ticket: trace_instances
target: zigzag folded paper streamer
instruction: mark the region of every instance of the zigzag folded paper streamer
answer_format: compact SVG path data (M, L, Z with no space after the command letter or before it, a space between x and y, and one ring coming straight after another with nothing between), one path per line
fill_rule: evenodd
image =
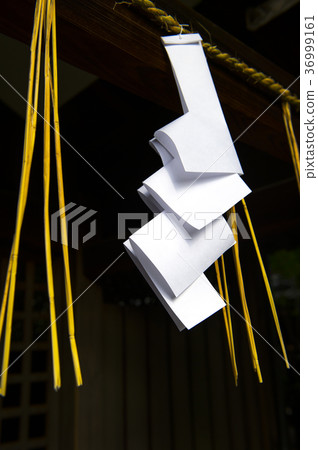
M184 115L155 132L149 143L162 159L163 167L144 181L138 192L145 203L155 214L155 218L131 236L123 245L176 324L179 330L191 328L226 305L205 276L203 272L236 243L233 234L222 214L251 192L240 176L243 172L228 129L201 44L201 38L199 34L162 37L162 40L170 60L180 96Z
M135 255L144 266L148 265L149 271L157 272L157 277L162 279L162 285L166 285L172 295L178 296L186 289L216 260L235 243L233 233L222 215L202 230L196 230L190 234L185 223L178 224L173 214L162 212L147 224L132 235L129 239Z
M213 173L205 174L184 172L177 163L175 158L143 182L149 193L164 210L172 212L179 218L183 217L188 214L187 222L196 229L201 229L223 214L244 197L250 193L250 190L238 174L211 174Z
M224 303L203 273L198 279L188 287L180 296L176 297L172 296L165 288L165 286L160 284L153 273L150 270L147 274L143 266L135 255L130 242L128 239L124 244L131 257L142 274L154 291L164 307L172 318L180 331L185 328L189 329L191 328L215 312L224 307ZM196 299L196 308L193 307L193 299Z

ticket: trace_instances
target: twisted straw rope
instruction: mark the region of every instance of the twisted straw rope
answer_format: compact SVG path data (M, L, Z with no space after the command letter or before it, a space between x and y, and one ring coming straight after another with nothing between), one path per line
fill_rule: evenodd
M282 97L282 100L294 106L299 111L300 101L298 97L273 79L273 78L249 66L245 63L227 53L222 52L217 46L203 41L202 45L208 57L221 62L230 69L244 74L248 80L259 84L268 90ZM156 7L152 1L148 0L131 0L129 1L117 2L118 4L123 3L139 7L142 10L153 20L162 26L169 32L177 34L182 33L186 34L191 33L189 30L184 29L184 25L181 24L174 18L166 12Z

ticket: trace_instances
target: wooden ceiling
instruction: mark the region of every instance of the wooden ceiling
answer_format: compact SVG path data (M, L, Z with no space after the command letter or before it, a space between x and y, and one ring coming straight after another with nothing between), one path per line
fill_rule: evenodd
M57 4L58 24L58 54L61 59L129 92L176 112L181 112L180 103L169 63L159 38L165 31L154 24L137 9L126 4L115 4L114 0L93 0L89 1L59 0ZM287 160L289 156L286 139L282 131L282 120L279 100L263 114L263 113L275 99L275 95L270 95L262 91L258 86L249 84L238 75L210 61L211 72L234 140L256 119L255 124L240 137L241 141L255 148L272 154L276 157ZM175 1L171 2L160 0L157 4L185 23L190 23L194 31L198 31L206 41L211 38L223 50L238 57L251 66L269 75L286 87L294 81L295 77L287 73L196 12ZM34 0L5 0L2 4L0 22L0 32L29 44L32 27ZM292 89L297 93L299 87L296 82ZM297 130L298 119L296 114L294 121Z
M160 167L160 163L147 147L154 131L183 113L169 62L160 41L160 36L166 33L134 7L117 4L112 0L57 0L58 52L59 58L101 79L61 108L61 130L65 137L89 161L94 165L125 194L134 191L134 196L126 195L127 200L124 207L107 187L101 186L97 176L64 144L64 171L70 200L100 211L100 221L104 227L99 241L113 239L116 229L116 213L121 210L140 210L143 206L135 191L146 177ZM239 75L210 61L210 68L233 139L240 135L236 145L245 173L245 180L252 190L248 202L256 231L266 246L277 245L297 245L299 230L299 199L282 118L280 102L272 95L249 83ZM198 31L207 42L212 35L214 41L222 50L227 51L274 78L287 87L295 78L196 12L175 1L160 1L156 4L178 18L181 23L190 23L194 31ZM0 32L29 44L33 24L34 0L4 0L1 5ZM15 199L19 177L20 151L17 158L16 140L7 135L7 167L15 166L16 176L12 178L3 173L6 198ZM34 188L33 204L29 228L32 232L35 219L42 223L42 199L37 193L41 187L41 156L33 172L40 181ZM13 229L15 205L13 201L3 235L6 241ZM296 112L293 117L295 129L298 135L299 119ZM92 256L97 259L93 239L86 249L92 248ZM297 95L299 87L296 82L292 89ZM23 124L19 122L22 131L20 140L22 140Z

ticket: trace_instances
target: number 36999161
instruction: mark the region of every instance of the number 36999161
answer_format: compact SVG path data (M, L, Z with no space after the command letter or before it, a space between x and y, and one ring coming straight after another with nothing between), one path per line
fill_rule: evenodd
M305 38L304 40L305 46L305 74L314 74L314 68L315 64L314 59L314 49L315 51L314 42L314 16L310 17L305 17L305 24L304 22L305 30L304 34Z

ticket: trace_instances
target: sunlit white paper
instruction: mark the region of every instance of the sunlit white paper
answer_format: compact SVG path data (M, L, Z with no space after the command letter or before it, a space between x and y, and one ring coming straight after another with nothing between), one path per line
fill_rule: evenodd
M197 34L162 37L162 40L169 57L181 100L184 115L156 131L149 144L159 155L164 167L146 179L138 192L145 203L155 214L155 218L131 236L124 244L131 257L175 322L179 330L192 327L224 306L224 303L204 275L204 271L235 243L233 234L222 214L251 192L240 176L243 172L230 135L201 44L201 37Z
M129 239L135 254L147 272L151 269L160 279L160 284L166 283L172 296L178 296L187 288L217 259L235 243L232 231L222 215L202 230L196 230L190 234L182 225L176 222L172 223L173 215L162 212L132 235Z
M203 274L178 297L171 296L158 282L151 272L146 272L136 256L129 241L125 241L124 245L128 253L131 257L135 264L150 286L156 294L160 301L171 317L180 331L185 328L190 329L210 316L225 306L224 302L210 283L204 274Z
M236 174L204 174L199 177L193 177L193 174L180 173L176 161L172 160L143 182L144 185L155 200L166 211L173 212L179 217L183 217L190 225L199 230L224 213L244 197L250 193L250 190L243 180Z
M163 165L164 165L170 162L173 158L171 154L163 145L158 142L156 138L154 138L149 141L149 145L158 153L162 161Z
M164 208L152 197L145 186L141 186L137 191L143 201L147 206L153 213L158 213L162 212Z
M237 173L242 174L242 169L239 163L232 141L225 136L223 127L216 123L211 123L210 119L206 116L202 118L189 112L166 125L154 133L155 138L175 157L179 159L183 167L186 172L213 173L217 172L224 173Z
M185 170L191 172L206 172L237 173L242 174L242 169L233 144L214 85L201 43L201 38L199 34L190 35L168 36L162 38L172 66L183 108L185 114L181 117L155 132L156 139L168 150L176 151Z

